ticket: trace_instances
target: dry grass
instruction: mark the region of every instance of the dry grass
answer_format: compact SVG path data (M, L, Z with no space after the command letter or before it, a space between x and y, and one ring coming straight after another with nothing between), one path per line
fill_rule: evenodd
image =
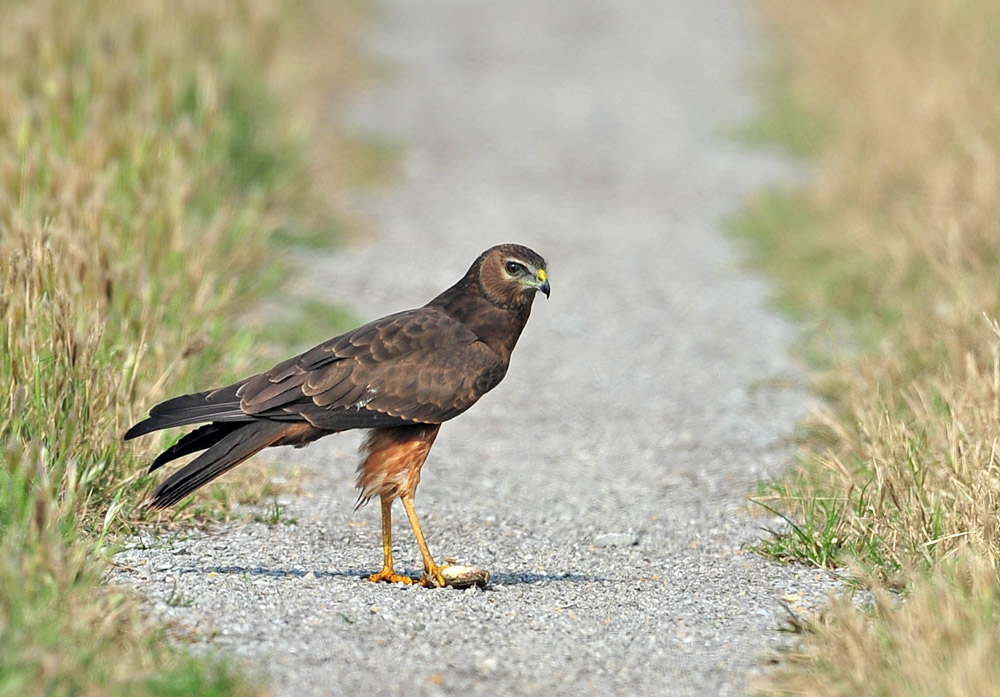
M912 586L904 602L883 590L877 590L874 605L861 611L847 599L837 599L811 629L815 634L805 650L791 659L791 664L768 686L768 694L787 696L822 695L833 697L855 697L859 695L878 695L882 697L975 697L1000 694L1000 635L994 629L1000 610L1000 596L994 567L973 556L963 554L937 568L931 576L914 572Z
M998 598L1000 538L1000 249L1000 2L955 3L948 0L840 0L836 3L757 0L766 20L776 31L791 67L784 97L798 106L786 118L801 119L820 112L831 124L817 148L818 180L808 191L760 197L740 227L767 243L765 264L786 283L785 297L802 315L825 329L809 350L823 355L823 388L833 406L812 421L806 469L791 481L773 487L764 502L787 513L797 524L796 534L773 542L771 554L833 566L853 561L883 587L905 588L909 600L894 603L885 594L872 615L839 604L822 624L792 679L771 691L790 694L972 695L997 693L995 668L1000 662L992 608ZM964 665L980 676L971 681L959 677Z
M123 446L119 436L147 406L170 393L228 377L261 361L233 317L279 281L282 265L267 237L281 229L289 237L337 226L324 189L347 175L335 167L336 138L309 139L344 78L355 10L342 3L307 2L291 10L275 0L248 0L232 3L39 0L6 2L3 11L4 39L0 44L0 411L8 416L0 425L0 695L245 694L252 690L217 661L190 661L163 647L162 636L148 634L132 603L101 588L102 548L118 533L122 512L131 509L152 483L140 473L158 443ZM297 70L308 57L309 72Z
M996 373L1000 336L990 324L997 317L1000 261L1000 87L1000 3L907 2L898 0L874 4L850 0L832 4L761 0L768 17L789 38L798 67L796 88L815 104L829 105L838 125L821 152L819 181L809 197L824 223L809 245L821 248L820 263L807 270L814 280L808 303L826 313L843 312L853 321L874 323L879 331L862 344L862 356L848 349L840 358L841 412L820 416L817 426L830 434L830 449L815 453L848 501L837 537L875 541L886 558L903 564L915 557L932 562L961 544L993 559L1000 542L997 514L1000 510L1000 376ZM794 228L780 231L794 238Z

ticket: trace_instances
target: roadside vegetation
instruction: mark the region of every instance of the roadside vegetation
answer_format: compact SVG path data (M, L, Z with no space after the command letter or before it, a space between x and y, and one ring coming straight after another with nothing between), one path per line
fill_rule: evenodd
M256 684L222 659L188 657L141 617L134 598L101 584L110 555L153 483L142 473L162 440L122 444L121 433L154 402L178 392L227 380L268 358L246 330L256 303L279 288L286 269L281 257L289 245L326 245L344 228L331 194L347 174L341 156L350 146L317 124L352 73L347 58L359 10L355 3L244 1L228 3L73 0L10 0L1 10L4 32L0 47L0 414L0 697L44 695L257 695ZM226 515L232 494L208 492L196 508L210 515Z
M760 503L789 517L792 531L767 543L763 551L777 559L850 569L858 584L874 591L874 607L838 602L808 625L801 652L790 655L763 691L791 695L1000 695L1000 644L996 620L1000 601L1000 265L1000 1L958 3L945 0L841 0L835 3L758 0L757 5L776 42L768 105L761 120L747 129L750 137L779 141L816 164L815 177L801 190L764 193L755 199L734 225L735 233L749 239L759 265L777 278L781 303L807 326L803 351L816 369L816 385L829 404L805 425L802 469L760 493Z

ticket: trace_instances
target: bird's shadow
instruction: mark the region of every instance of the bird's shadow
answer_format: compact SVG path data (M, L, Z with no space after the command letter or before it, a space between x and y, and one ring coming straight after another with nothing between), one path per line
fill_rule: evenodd
M311 575L318 578L366 578L372 574L371 570L355 569L348 569L337 571L319 571L304 569L288 569L244 566L236 565L220 565L218 566L198 566L178 567L176 570L178 574L218 574L278 578L301 578Z
M321 570L271 568L258 566L254 567L235 565L219 565L217 566L196 566L178 567L174 570L180 575L191 574L218 574L276 578L301 578L311 575L317 578L351 578L365 580L374 572L369 569L360 569L354 568L335 571ZM572 583L576 584L607 581L607 578L569 572L561 574L549 574L506 572L491 574L491 580L488 588L498 586L536 585L552 583ZM419 576L419 572L411 572L410 576Z

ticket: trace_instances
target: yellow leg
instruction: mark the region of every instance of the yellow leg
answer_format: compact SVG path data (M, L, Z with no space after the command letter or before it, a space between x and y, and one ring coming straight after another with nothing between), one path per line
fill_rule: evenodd
M403 495L401 499L417 541L424 563L424 574L420 581L422 585L442 587L446 585L446 580L441 574L443 567L439 567L433 560L421 529L415 508L412 495Z
M381 498L382 535L384 558L384 566L380 572L369 577L369 581L376 582L402 583L407 584L413 583L413 579L395 573L393 567L392 538L391 507L392 499Z

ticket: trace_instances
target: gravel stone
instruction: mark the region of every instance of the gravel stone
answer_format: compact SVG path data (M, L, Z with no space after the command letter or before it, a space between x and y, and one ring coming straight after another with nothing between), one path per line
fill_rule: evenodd
M794 456L788 438L808 407L802 378L788 354L795 332L769 305L768 285L745 269L735 245L720 229L751 191L801 174L775 154L750 150L726 135L754 113L750 73L761 48L749 7L737 0L558 1L382 0L369 48L386 61L388 76L351 103L346 115L359 131L406 146L401 176L385 191L353 191L354 204L372 218L375 236L334 254L302 259L303 284L369 318L423 303L457 279L481 250L511 240L532 246L550 260L552 300L538 299L505 381L469 412L444 426L424 471L417 502L433 553L490 570L493 580L485 591L373 585L363 579L381 566L378 506L353 511L357 434L342 434L275 457L308 468L306 491L282 512L297 525L237 521L212 529L145 535L120 555L109 582L136 586L149 600L150 610L199 650L229 651L270 682L275 695L732 695L744 694L768 652L789 640L782 629L792 611L820 607L836 580L822 571L774 565L744 550L777 521L746 502L757 481L780 473ZM419 555L400 510L395 533L398 569L418 574Z
M619 547L634 546L639 544L639 536L634 533L627 532L625 533L607 533L599 535L593 539L593 545L596 547Z

